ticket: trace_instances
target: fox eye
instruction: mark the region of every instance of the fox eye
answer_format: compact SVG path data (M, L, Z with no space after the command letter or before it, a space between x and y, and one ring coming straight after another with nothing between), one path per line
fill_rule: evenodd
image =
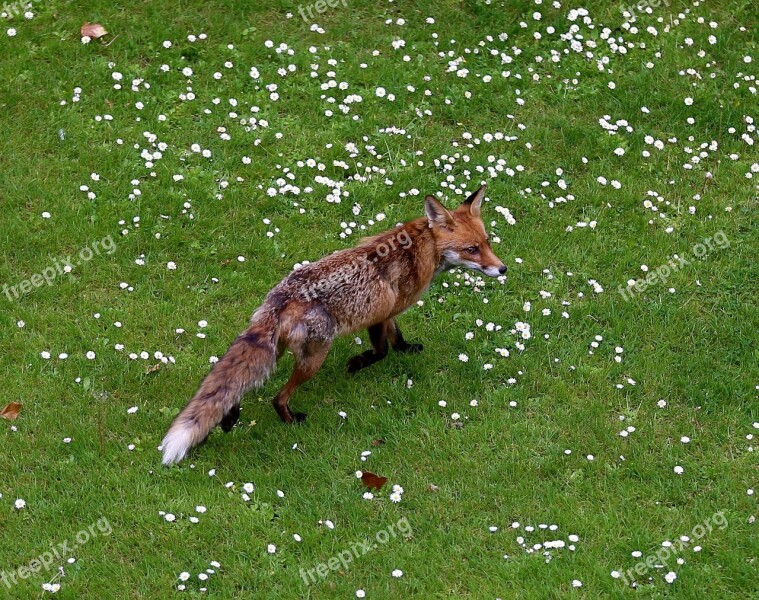
M475 254L478 252L478 248L475 246L470 246L465 249L466 252L470 254Z

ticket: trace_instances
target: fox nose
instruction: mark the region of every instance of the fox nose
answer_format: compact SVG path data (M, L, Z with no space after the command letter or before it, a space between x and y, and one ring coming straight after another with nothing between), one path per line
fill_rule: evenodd
M500 274L504 274L507 270L507 269L506 265L502 265L498 270Z

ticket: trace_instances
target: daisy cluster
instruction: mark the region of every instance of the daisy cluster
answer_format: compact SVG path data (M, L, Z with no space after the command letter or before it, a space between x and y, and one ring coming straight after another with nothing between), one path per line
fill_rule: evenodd
M197 591L203 593L208 592L208 583L213 575L217 574L221 568L221 565L218 561L212 560L206 569L197 573L195 577L188 571L181 572L177 577L176 589L179 591L185 591L193 588L189 588L193 580L197 586Z

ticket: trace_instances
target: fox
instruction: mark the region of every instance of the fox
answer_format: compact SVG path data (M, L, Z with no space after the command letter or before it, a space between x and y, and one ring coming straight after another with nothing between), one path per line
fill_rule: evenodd
M346 366L349 373L354 373L385 358L390 347L396 352L417 353L423 350L422 344L406 342L395 318L416 303L429 287L435 276L445 270L460 266L495 278L506 273L506 267L493 251L480 213L486 186L482 185L453 210L449 210L432 194L424 198L425 215L384 232L361 240L355 247L339 251L294 270L268 293L263 303L251 316L248 328L239 335L201 383L200 388L172 422L161 444L163 464L168 466L182 461L191 449L204 441L218 424L224 432L230 432L240 417L240 400L251 389L261 387L286 349L295 356L292 375L272 400L273 406L281 420L288 424L305 421L306 413L290 411L289 402L297 388L315 376L322 366L335 338L364 329L368 330L371 349L350 358Z

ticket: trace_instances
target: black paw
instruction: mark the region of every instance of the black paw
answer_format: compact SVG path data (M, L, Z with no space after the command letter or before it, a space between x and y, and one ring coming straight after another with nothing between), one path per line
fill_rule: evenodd
M356 355L349 359L347 363L347 367L348 373L352 374L367 366L366 362L363 355Z
M294 422L297 423L301 423L305 421L307 417L307 413L299 412L295 412L291 414L293 414Z
M223 431L227 433L231 431L239 419L241 410L239 405L236 405L224 416L220 424Z
M413 353L411 354L420 353L423 349L423 345L416 343L410 343L400 347L396 348L397 351L407 353Z

